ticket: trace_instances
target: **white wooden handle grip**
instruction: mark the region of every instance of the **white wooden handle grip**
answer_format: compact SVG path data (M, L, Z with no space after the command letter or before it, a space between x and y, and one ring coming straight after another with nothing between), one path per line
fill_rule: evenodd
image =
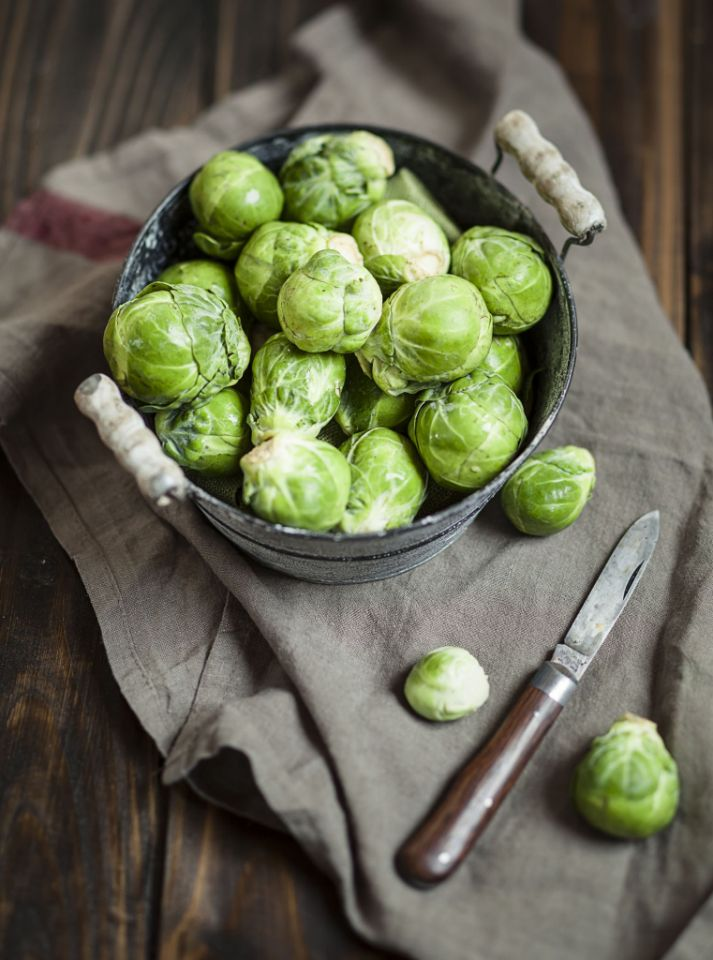
M187 492L187 480L179 465L164 454L157 438L146 425L138 412L125 403L116 384L104 374L94 374L82 382L76 390L74 397L76 405L81 412L95 423L101 440L114 454L119 463L134 477L141 492L159 507L165 507L173 500L184 500Z
M495 140L501 150L512 155L517 161L523 174L536 188L545 201L556 208L562 224L569 233L580 239L606 228L606 216L600 203L592 193L583 188L575 171L563 158L557 148L542 136L536 124L528 114L519 110L513 110L505 115L495 127Z

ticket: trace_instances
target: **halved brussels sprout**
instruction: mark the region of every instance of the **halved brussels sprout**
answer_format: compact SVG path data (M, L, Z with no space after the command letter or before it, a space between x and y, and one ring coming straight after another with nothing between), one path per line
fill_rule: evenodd
M525 381L525 377L528 371L528 365L526 355L519 337L515 336L496 336L492 340L491 347L480 365L480 369L499 375L516 394L520 395Z
M316 252L325 249L335 249L353 263L361 264L362 258L355 241L349 234L335 233L318 224L273 221L258 228L245 246L235 267L236 280L241 294L254 316L262 322L279 329L277 310L278 295L283 284L294 271L305 265Z
M229 150L215 154L195 175L189 187L189 201L200 226L193 238L204 253L224 259L234 259L246 238L261 224L278 218L282 210L284 199L278 180L271 171L254 156L238 151Z
M427 474L410 440L392 430L377 427L350 437L340 448L350 465L352 477L348 503L340 524L340 529L348 533L369 533L406 525L414 519L425 498L427 486Z
M492 319L479 292L471 283L459 277L443 275L403 284L385 301L380 320L357 356L363 369L384 392L391 394L416 393L433 384L451 381L475 369L486 356L492 340Z
M158 412L155 418L155 429L165 453L185 468L208 477L234 476L240 473L240 459L250 447L250 435L247 423L248 404L245 398L233 388L226 388L202 403Z
M524 533L535 536L545 536L565 529L578 518L592 494L595 484L595 464L593 456L588 450L574 446L566 446L534 454L518 469L502 488L500 499L503 510L516 528Z
M170 409L192 402L200 402L239 380L248 366L250 355L250 344L239 320L224 300L207 290L188 284L174 285L158 281L147 286L133 299L119 306L111 315L104 333L104 352L113 377L123 391L141 403L146 410Z
M552 294L552 277L546 262L543 249L529 236L493 226L474 226L461 235L453 247L451 268L453 273L469 280L478 287L493 317L494 332L499 335L520 333L537 323L546 313Z
M344 357L335 353L312 354L302 351L291 343L283 333L272 335L256 353L253 361L250 412L248 419L252 432L253 443L257 444L278 432L294 431L315 437L333 417L339 405L346 374Z
M266 521L316 531L325 531L334 527L340 522L346 506L351 482L351 469L342 453L329 443L295 433L279 433L257 446L241 459L243 475L243 502Z
M607 834L624 839L639 839L648 837L666 827L676 814L679 800L679 779L677 766L652 721L630 714L625 714L615 722L605 735L595 738L589 750L576 768L573 783L573 798L577 810L592 826Z
M407 678L404 689L405 698L414 711L424 718L435 721L448 721L458 719L474 712L486 702L490 693L488 678L478 660L465 649L453 646L445 646L434 650L420 659L411 670Z
M379 319L382 306L382 298L378 283L365 267L354 265L334 250L322 250L315 254L305 265L294 272L284 283L278 296L278 319L285 335L302 350L313 352L332 350L338 353L353 353L362 346Z
M364 258L366 268L373 274L386 296L403 283L446 273L450 262L450 248L446 237L440 226L413 203L403 200L383 200L369 208L358 216L354 224L352 233Z
M197 259L175 263L171 265L162 271L156 279L161 282L173 284L188 284L208 290L224 300L237 315L243 320L241 313L237 289L232 269L223 263L205 259Z
M350 221L363 210L383 196L386 180L395 171L392 148L381 138L366 131L356 131L348 134L328 134L311 137L293 148L279 173L286 200L286 214L288 218L304 222L317 222L329 227L338 227Z
M369 377L364 374L355 358L347 358L347 377L335 418L342 431L348 436L376 427L394 428L409 420L414 411L415 399L413 395L407 394L392 396L384 393Z
M416 411L409 425L409 434L434 480L449 489L466 492L481 488L500 472L514 457L527 432L527 422L522 405L517 397L500 377L477 369L472 373L451 383L425 391L417 398Z

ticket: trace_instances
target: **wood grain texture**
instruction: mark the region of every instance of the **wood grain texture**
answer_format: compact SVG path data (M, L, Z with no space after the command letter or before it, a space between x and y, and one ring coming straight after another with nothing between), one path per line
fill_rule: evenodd
M77 574L3 460L0 464L0 714L3 764L0 770L0 956L21 960L130 960L308 958L318 960L361 960L386 954L371 950L349 933L330 884L316 873L294 842L209 807L184 790L160 788L160 759L121 697L108 668L96 624ZM217 97L273 72L287 62L289 37L296 24L329 4L331 0L5 0L0 0L0 218L37 186L41 174L56 163L108 147L148 127L187 123ZM713 388L713 118L711 114L713 5L704 0L524 0L523 23L528 34L558 59L586 108L603 143L626 214L677 329Z
M534 686L526 686L495 733L455 776L432 810L399 850L397 860L399 871L404 878L416 886L430 886L445 880L457 869L489 824L562 710L562 705Z

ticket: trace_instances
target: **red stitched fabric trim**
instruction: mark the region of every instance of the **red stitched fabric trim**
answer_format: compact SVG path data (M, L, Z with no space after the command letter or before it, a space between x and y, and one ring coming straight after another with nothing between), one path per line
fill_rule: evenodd
M103 261L121 258L126 255L141 224L134 219L108 212L65 198L46 190L40 190L18 203L3 226L24 237L56 249L73 252L95 261Z

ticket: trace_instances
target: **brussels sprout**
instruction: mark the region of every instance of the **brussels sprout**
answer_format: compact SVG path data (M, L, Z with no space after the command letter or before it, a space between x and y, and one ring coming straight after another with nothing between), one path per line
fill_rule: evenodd
M458 277L443 275L403 284L385 301L380 320L357 357L363 369L383 391L395 395L406 392L416 393L433 384L451 381L474 370L487 354L492 338L492 319L479 292L471 283Z
M434 480L447 488L459 491L471 491L481 488L494 477L512 460L527 432L527 422L521 402L500 377L477 369L472 373L451 383L425 391L417 398L416 411L409 425L409 434Z
M235 267L236 279L241 295L256 318L264 323L279 329L277 310L278 295L283 284L294 271L305 265L316 252L325 249L335 249L353 263L362 263L362 258L355 241L350 235L331 232L318 224L297 223L273 221L258 228L245 246Z
M341 392L345 381L346 371L344 358L334 353L311 354L301 351L282 334L274 334L256 353L252 366L251 404L248 421L252 431L252 442L257 444L278 432L295 431L310 436L316 436L333 417L339 405Z
M494 336L489 351L480 365L480 369L499 375L516 394L520 395L528 368L526 355L520 340L517 336Z
M410 671L404 686L404 695L411 708L422 717L436 721L448 721L458 719L474 712L486 702L489 696L489 685L487 676L476 658L462 647L445 646L434 650L420 659Z
M200 228L194 236L195 243L207 254L225 259L234 259L244 241L260 224L279 218L284 200L278 180L258 159L247 153L230 150L216 153L194 177L189 188L189 201Z
M174 284L190 284L210 291L225 301L234 312L242 319L237 289L232 269L224 264L210 260L197 259L172 264L160 273L156 280L166 283Z
M446 273L450 262L450 249L446 236L438 224L414 204L404 200L384 200L372 206L358 216L354 224L352 232L363 255L366 267L375 277L384 293L388 294L403 283Z
M260 444L242 458L241 463L244 478L243 489L243 502L263 519L280 524L316 531L325 531L336 526L341 519L347 503L351 479L351 469L343 454L329 443L295 433L280 433Z
M414 395L406 394L391 396L384 393L370 378L365 375L354 358L348 358L346 382L335 418L342 431L348 436L375 427L395 427L406 422L413 414L415 403Z
M384 199L393 199L406 200L417 205L432 219L439 225L450 242L455 242L461 234L461 230L448 215L441 205L430 192L423 182L408 168L402 167L387 181L384 195Z
M427 474L410 440L391 430L377 427L350 437L340 448L351 466L351 487L347 506L339 528L348 533L367 533L408 525L413 519L424 501L427 485Z
M304 222L316 222L331 227L337 227L347 223L368 206L383 196L386 180L394 171L394 159L391 147L381 138L364 130L346 134L329 134L312 137L299 144L291 151L279 174L286 200L286 214L288 218Z
M382 298L378 283L364 267L352 264L336 251L322 250L317 253L302 267L294 272L284 283L278 296L278 318L285 335L302 350L313 352L332 350L338 353L351 353L361 348L379 319L382 306Z
M165 453L184 467L205 476L233 476L239 473L240 459L251 446L247 421L248 405L246 399L233 388L226 388L208 399L205 403L192 405L173 410L160 411L155 418L155 428Z
M535 536L543 536L555 533L571 525L579 516L592 494L595 484L595 460L588 450L574 446L567 446L546 451L533 455L515 472L502 489L500 500L504 511L515 527L522 532Z
M679 779L677 766L652 721L627 713L617 720L605 735L595 738L588 752L577 766L573 781L573 798L577 810L592 826L607 834L624 839L638 839L650 836L668 825L676 814L679 798Z
M478 287L492 315L495 334L517 334L531 327L543 317L547 310L552 294L552 278L541 247L529 236L500 228L475 226L463 233L454 246L452 253L452 272L471 281Z
M133 299L119 306L111 315L104 333L104 352L113 377L124 392L140 402L146 410L170 409L192 402L201 402L240 379L249 363L251 346L239 320L225 302L210 291L188 284L174 285L158 281L147 286Z

